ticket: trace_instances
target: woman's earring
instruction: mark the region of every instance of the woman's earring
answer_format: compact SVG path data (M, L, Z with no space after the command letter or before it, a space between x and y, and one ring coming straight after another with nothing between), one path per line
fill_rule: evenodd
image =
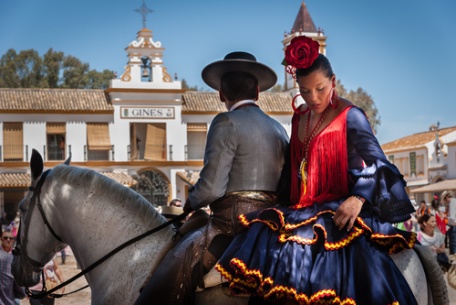
M297 98L301 96L301 94L298 94L294 96L292 100L292 108L294 112L294 113L299 114L299 115L307 113L310 109L311 108L307 108L303 111L300 111L296 105L295 103Z

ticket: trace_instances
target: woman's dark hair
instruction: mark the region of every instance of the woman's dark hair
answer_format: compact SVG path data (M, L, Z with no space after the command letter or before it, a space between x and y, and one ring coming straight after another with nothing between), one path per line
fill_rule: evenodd
M220 90L228 101L235 102L247 99L251 99L255 100L258 98L258 94L257 90L258 86L258 81L255 77L250 74L243 72L229 72L222 76L221 81Z
M434 198L431 202L432 207L436 210L439 208L439 204L438 200L435 199Z
M425 214L423 215L418 218L418 222L421 228L422 227L423 227L425 222L429 221L429 219L433 216L429 214Z
M310 67L303 69L297 69L296 72L296 77L298 78L302 76L306 76L317 70L323 71L326 77L331 78L334 74L332 67L327 57L322 54L319 54L319 55Z

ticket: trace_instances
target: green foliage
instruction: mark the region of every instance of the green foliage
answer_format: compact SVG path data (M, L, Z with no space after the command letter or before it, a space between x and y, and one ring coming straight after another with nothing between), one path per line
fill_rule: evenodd
M44 55L43 59L44 70L45 76L47 80L47 84L49 88L57 88L59 85L59 74L62 68L64 56L63 52L55 52L51 47Z
M277 84L271 88L270 91L271 92L282 92L283 90L283 89L282 85L278 84Z
M20 87L20 79L17 73L17 69L16 60L17 54L14 49L9 49L6 54L1 57L0 62L0 87L4 88L7 87L12 88L16 88Z
M372 98L368 93L361 88L359 88L355 91L351 90L352 91L348 92L347 91L339 80L337 80L336 89L340 97L343 97L350 101L354 104L362 109L366 114L374 133L377 131L377 127L381 124L381 120L379 116L378 111Z
M13 49L9 49L0 59L0 87L5 88L68 88L91 89L105 89L109 85L109 81L114 78L114 72L107 70L100 72L94 70L90 70L89 64L81 62L78 58L70 55L64 55L64 52L55 51L51 47L41 58L37 51L32 49L20 51L19 54Z
M192 86L192 87L188 85L187 81L184 79L183 78L181 82L182 86L182 89L185 89L189 91L199 91L197 86Z

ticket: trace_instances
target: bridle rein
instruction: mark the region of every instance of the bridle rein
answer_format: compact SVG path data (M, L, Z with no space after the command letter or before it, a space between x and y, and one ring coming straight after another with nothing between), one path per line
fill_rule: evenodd
M21 231L24 226L20 225L19 228L16 246L13 250L13 256L20 256L31 268L31 270L37 273L41 273L43 287L41 292L37 294L30 291L28 287L26 289L27 295L32 298L40 298L44 296L60 297L64 295L57 295L51 293L55 291L65 286L66 285L60 285L48 291L45 286L44 274L43 269L44 265L30 258L27 253L26 247L23 248L26 244L28 236L29 226L26 227L23 241ZM30 224L30 222L35 206L37 206L44 223L55 239L62 243L63 241L56 233L51 226L44 212L44 210L40 200L41 190L46 178L50 171L51 170L46 170L41 176L35 186L30 186L29 189L33 194L30 200L30 207L25 219L25 223Z
M53 292L61 289L89 272L115 254L128 246L174 223L180 222L185 219L188 214L184 212L168 221L142 234L127 241L111 251L107 254L71 278L49 290L46 289L45 285L43 269L44 265L30 258L27 254L26 248L22 249L21 232L22 225L19 226L18 237L16 242L16 246L13 250L13 255L25 258L27 263L31 266L31 270L38 273L42 272L43 284L43 288L41 292L37 293L32 293L28 288L26 289L27 293L30 298L41 298L47 296L58 298L68 295L89 287L89 285L83 287L69 293L61 294L54 294ZM30 186L29 189L33 194L30 200L30 204L29 211L26 216L25 223L29 224L36 204L43 220L48 229L51 233L59 242L64 243L62 239L58 236L51 226L45 214L40 200L41 190L47 176L51 170L48 170L43 173L35 186ZM29 227L27 226L24 236L23 244L26 245Z

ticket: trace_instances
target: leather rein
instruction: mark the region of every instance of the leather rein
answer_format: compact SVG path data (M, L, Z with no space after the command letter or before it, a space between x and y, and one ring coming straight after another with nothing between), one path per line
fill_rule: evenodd
M168 226L174 223L179 222L185 219L188 213L183 213L168 221L127 241L111 251L74 276L60 284L49 290L47 290L45 286L44 273L43 269L44 265L31 259L27 254L26 249L22 250L21 235L21 230L22 226L19 226L18 238L16 246L13 250L13 255L22 257L27 259L27 263L31 265L32 270L36 272L41 272L43 287L41 292L37 293L32 293L27 286L26 290L27 294L30 298L42 298L48 296L55 298L60 298L79 291L88 287L88 285L71 292L62 294L54 294L53 292L61 289L89 272L115 254L134 243L150 235L155 233ZM26 223L30 223L32 213L36 205L46 226L51 233L59 242L64 243L62 239L58 236L51 226L44 212L40 199L41 189L50 170L46 170L41 176L36 186L28 187L33 193L30 203L29 214L27 212ZM27 241L29 226L27 226L24 236L24 245Z

